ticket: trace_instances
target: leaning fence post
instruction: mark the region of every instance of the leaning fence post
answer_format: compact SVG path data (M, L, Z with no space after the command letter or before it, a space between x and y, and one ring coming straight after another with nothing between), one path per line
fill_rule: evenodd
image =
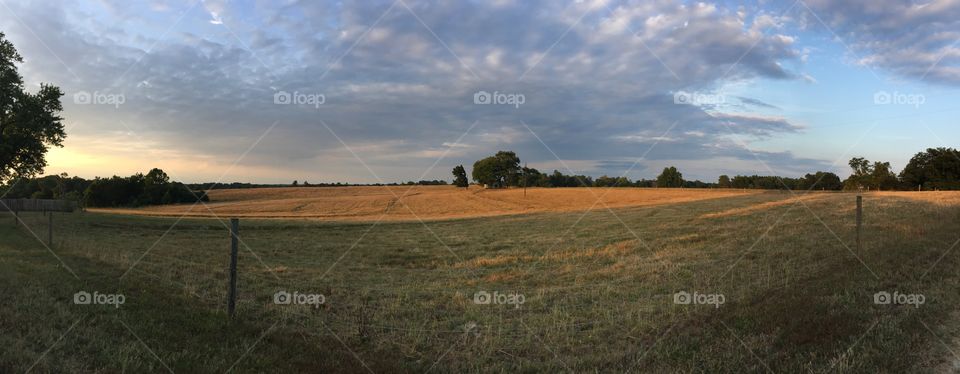
M239 224L239 219L235 218L231 218L231 250L230 259L229 278L228 301L228 313L230 317L234 317L236 298L236 278L237 268L238 246Z
M861 237L862 215L862 196L858 194L856 201L856 245L857 253L860 254L861 252Z

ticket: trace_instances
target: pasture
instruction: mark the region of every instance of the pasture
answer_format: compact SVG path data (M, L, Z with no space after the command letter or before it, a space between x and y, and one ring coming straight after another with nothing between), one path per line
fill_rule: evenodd
M47 219L38 213L21 214L25 226L0 221L0 293L5 297L0 312L0 371L69 372L121 371L144 372L587 372L908 372L951 371L955 366L960 252L953 249L960 235L960 198L950 193L865 193L862 250L855 249L854 193L814 193L797 198L783 192L593 189L610 204L594 206L585 189L557 190L551 199L536 197L540 190L527 191L532 202L507 204L523 191L510 190L474 214L458 212L458 205L415 194L390 204L393 194L371 191L372 199L344 192L343 205L322 209L325 196L307 201L310 218L362 210L345 220L277 219L295 211L296 189L270 194L290 203L272 211L255 197L255 189L211 193L211 208L195 206L192 213L228 216L250 210L241 223L238 314L232 322L225 314L229 235L225 223L215 218L179 217L188 207L147 208L136 212L94 212L56 215L56 241L49 251L33 234L45 232ZM73 298L78 291L123 294L123 305L77 305ZM486 201L499 191L450 191L452 187L418 187L412 191L470 195L458 201ZM276 304L276 293L323 295L323 304ZM398 206L409 200L412 211L423 207L425 222L404 220ZM880 293L923 296L922 305L904 297L885 304L874 301ZM170 217L118 214L146 212Z

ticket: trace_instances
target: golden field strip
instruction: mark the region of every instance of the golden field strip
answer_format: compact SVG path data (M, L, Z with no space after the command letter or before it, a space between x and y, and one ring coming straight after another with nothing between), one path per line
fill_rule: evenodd
M90 209L102 212L156 216L279 218L308 218L337 221L414 220L420 219L431 220L495 216L500 215L576 211L672 204L760 193L755 190L721 189L717 190L630 188L545 188L511 189L489 190L474 186L467 190L449 186L364 186L360 187L296 187L210 190L210 201L204 204L155 206L135 209Z

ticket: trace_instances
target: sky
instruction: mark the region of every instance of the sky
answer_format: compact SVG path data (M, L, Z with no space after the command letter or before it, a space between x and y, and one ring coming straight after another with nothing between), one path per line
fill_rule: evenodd
M849 175L847 161L854 156L889 162L898 172L914 154L930 147L959 146L960 52L960 1L827 0L730 2L560 0L360 1L257 0L166 1L140 0L58 1L0 0L0 29L26 59L19 68L29 91L47 83L62 87L67 141L49 152L47 174L67 173L84 177L126 175L160 167L178 181L280 183L298 181L370 183L452 178L450 170L502 150L514 150L527 165L548 172L654 178L665 166L677 166L687 179L716 180L719 174L801 175L820 170Z

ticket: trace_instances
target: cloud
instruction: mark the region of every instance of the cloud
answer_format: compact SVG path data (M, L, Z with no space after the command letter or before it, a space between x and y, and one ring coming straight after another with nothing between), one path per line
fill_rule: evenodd
M752 98L744 97L736 97L740 102L744 104L749 105L756 107L770 109L775 109L779 110L779 107L765 102L761 100Z
M179 154L196 154L229 165L273 125L277 125L236 167L257 170L270 167L304 175L349 175L357 181L374 181L363 167L345 167L357 163L339 141L345 142L385 180L412 178L446 153L432 178L447 178L447 165L466 163L501 149L512 149L531 162L550 164L558 157L595 168L584 172L607 172L617 160L637 158L651 148L646 159L705 161L719 156L748 159L754 156L730 138L730 131L747 143L802 132L802 128L785 119L673 103L672 91L712 91L726 82L759 79L802 79L803 73L786 69L801 58L793 36L784 33L783 19L762 10L750 15L710 3L659 1L609 2L443 2L405 1L408 6L391 2L304 2L247 8L236 3L207 1L190 12L188 3L172 5L148 16L163 18L154 28L123 27L111 38L77 14L100 14L97 5L85 3L60 6L42 2L12 2L16 15L0 14L9 36L28 60L22 69L29 82L56 82L70 95L79 91L121 93L127 99L120 108L66 103L65 116L80 140L117 129L122 122L139 136ZM523 105L476 105L473 94L479 91L524 95ZM275 104L274 95L280 92L324 99L322 105ZM156 4L133 1L112 3L108 19ZM768 158L779 165L808 163L784 152ZM758 99L740 99L753 107L772 108ZM35 32L58 58L36 41ZM453 142L462 137L461 144L446 152ZM190 176L211 179L211 174Z
M809 9L797 6L799 16L808 28L821 30L828 33L835 32L850 48L856 63L890 70L901 76L944 85L960 85L960 47L957 43L960 38L960 2L949 0L918 1L904 0L854 0L848 1L808 0Z

